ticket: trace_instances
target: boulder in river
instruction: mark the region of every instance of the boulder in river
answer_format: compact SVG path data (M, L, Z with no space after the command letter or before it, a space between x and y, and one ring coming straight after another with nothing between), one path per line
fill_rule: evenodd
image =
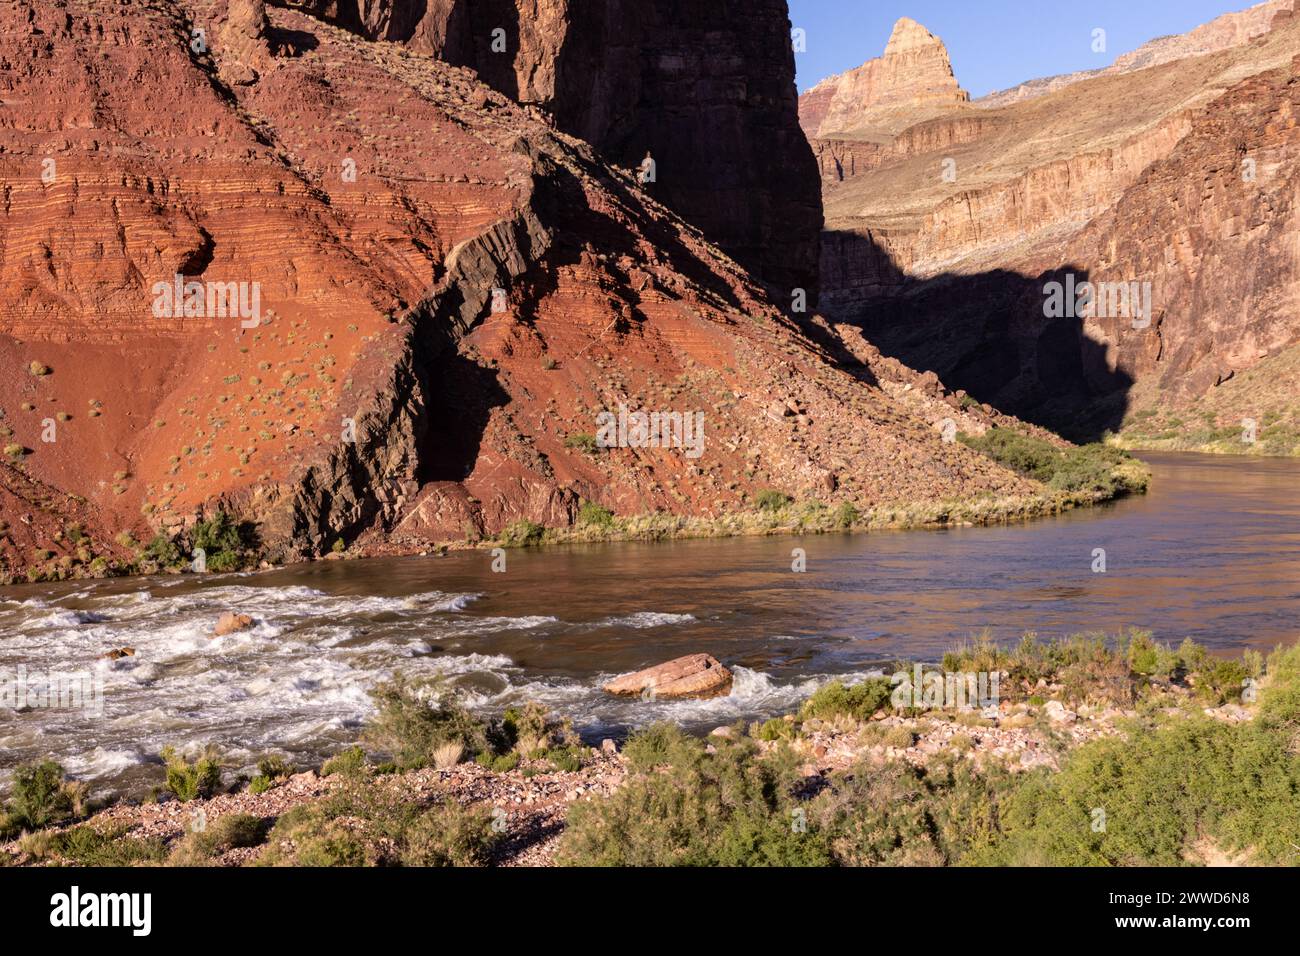
M215 630L215 636L218 637L248 629L253 626L253 620L248 614L238 614L230 612L225 612L218 619Z
M682 657L633 673L621 676L606 684L603 689L608 693L619 695L644 695L649 697L669 699L686 698L708 698L725 695L730 692L733 679L731 672L710 655L701 653Z

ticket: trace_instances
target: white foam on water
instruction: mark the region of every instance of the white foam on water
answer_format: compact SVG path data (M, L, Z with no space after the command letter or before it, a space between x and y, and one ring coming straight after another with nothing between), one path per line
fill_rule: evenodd
M646 611L640 611L626 615L610 617L593 623L590 627L628 627L638 629L644 629L692 623L698 619L693 615Z
M132 767L145 763L145 756L136 751L108 749L96 747L89 752L71 755L60 760L66 771L74 778L91 780L113 777Z

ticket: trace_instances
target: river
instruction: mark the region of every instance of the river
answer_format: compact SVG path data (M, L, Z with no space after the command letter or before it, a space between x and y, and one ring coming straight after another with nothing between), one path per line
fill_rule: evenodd
M862 676L899 659L937 661L945 650L986 629L999 641L1013 644L1027 629L1048 636L1141 627L1174 644L1189 636L1216 650L1268 649L1297 638L1300 603L1300 461L1151 453L1152 491L1145 496L1024 525L939 531L599 545L508 552L505 573L493 572L489 552L303 565L250 574L141 578L15 587L0 591L0 679L12 686L21 666L36 687L50 671L89 673L103 707L0 709L0 774L22 761L51 754L100 793L140 791L161 779L156 753L165 744L215 744L235 768L273 749L307 765L355 740L370 704L366 689L397 668L414 675L444 674L486 713L532 698L567 714L591 740L660 718L698 729L785 712L831 676ZM731 696L700 703L609 700L598 685L612 675L701 650L715 655L737 673ZM253 629L214 640L209 636L220 612L247 612L258 621ZM109 662L99 655L126 645L136 655ZM805 553L806 572L792 571L796 548ZM1094 571L1096 549L1104 549L1106 570Z

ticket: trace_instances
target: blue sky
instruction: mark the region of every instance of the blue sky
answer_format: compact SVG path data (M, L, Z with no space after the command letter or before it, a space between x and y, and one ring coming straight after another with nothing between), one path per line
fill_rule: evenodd
M1117 57L1158 36L1184 32L1219 15L1253 6L1252 0L982 0L789 0L792 24L807 32L807 52L796 55L800 93L827 76L855 67L882 53L895 21L905 15L917 20L946 42L958 81L976 97L1034 78L1107 66ZM1107 50L1103 55L1091 51L1094 28L1106 29Z

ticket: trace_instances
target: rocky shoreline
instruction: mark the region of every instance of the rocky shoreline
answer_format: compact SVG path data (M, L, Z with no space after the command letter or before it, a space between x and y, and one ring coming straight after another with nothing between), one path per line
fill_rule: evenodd
M329 762L319 771L288 773L266 784L185 800L164 791L151 802L120 802L72 822L0 843L0 862L11 866L83 863L59 848L57 833L91 829L112 841L152 848L146 862L188 865L237 866L293 859L293 836L279 836L278 822L336 799L352 799L362 792L367 806L393 799L422 813L446 807L476 815L476 826L491 828L490 847L478 862L496 866L551 866L562 862L561 842L574 806L606 804L639 771L634 739L624 748L607 739L599 747L573 746L565 752L575 765L561 768L543 749L500 765L468 761L401 771L391 765L360 763L341 772ZM1253 699L1206 703L1203 696L1209 676L1178 681L1151 680L1142 698L1123 707L1099 692L1101 679L1081 693L1054 677L1014 685L1017 663L1001 674L1015 689L994 706L978 709L945 709L912 713L885 706L862 714L836 703L845 689L833 687L818 692L800 711L762 723L718 727L704 741L704 755L737 745L754 746L757 759L790 760L796 766L794 791L814 795L832 788L847 775L909 767L923 774L941 766L964 765L977 774L1056 774L1079 749L1132 732L1156 719L1172 726L1197 726L1200 720L1232 727L1251 723L1260 711ZM215 827L225 818L246 820L259 834L256 843L220 848L196 861L184 855L196 832ZM542 740L558 726L547 718L538 723ZM1147 646L1134 639L1141 655Z

